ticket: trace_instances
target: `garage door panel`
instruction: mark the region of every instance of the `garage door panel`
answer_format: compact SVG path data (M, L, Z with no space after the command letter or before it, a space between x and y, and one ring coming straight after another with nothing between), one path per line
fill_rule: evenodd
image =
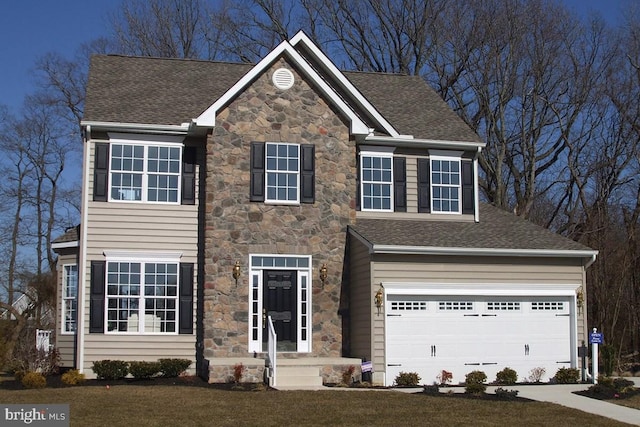
M453 383L463 382L466 374L474 370L481 370L486 373L489 381L493 381L497 372L507 367L516 370L520 381L526 380L533 368L544 368L546 372L545 380L553 376L559 367L569 367L571 353L569 303L569 298L546 298L526 299L514 297L454 297L421 295L409 296L397 296L389 295L387 300L396 303L393 309L387 305L386 329L387 361L387 383L391 384L399 372L417 372L425 384L431 384L443 370L453 372Z

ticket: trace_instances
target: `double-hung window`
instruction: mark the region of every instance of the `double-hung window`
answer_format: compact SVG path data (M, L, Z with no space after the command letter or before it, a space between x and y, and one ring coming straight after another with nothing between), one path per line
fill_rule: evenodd
M63 266L62 306L62 333L73 333L76 331L77 317L77 301L78 279L78 272L77 265L73 264Z
M255 202L261 202L286 205L311 204L315 203L315 146L311 144L301 144L278 142L256 142L251 142L250 179L250 201Z
M107 332L154 333L177 333L178 311L178 294L179 264L175 262L160 262L152 261L136 262L122 261L107 262L106 293L106 314Z
M164 144L160 145L119 143L111 143L110 170L110 200L173 203L178 203L180 199L180 183L182 146L177 144Z
M393 211L393 155L389 153L360 152L361 186L361 204L362 210L375 211Z
M297 144L283 143L266 143L266 202L289 203L297 204L300 200L299 190L300 188L300 146Z
M431 155L431 211L435 213L461 213L462 204L461 199L461 163L460 158L450 157Z

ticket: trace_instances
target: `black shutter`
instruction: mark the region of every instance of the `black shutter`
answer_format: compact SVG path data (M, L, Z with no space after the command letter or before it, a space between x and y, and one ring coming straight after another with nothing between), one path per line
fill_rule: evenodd
M356 155L356 168L357 172L356 189L356 210L359 211L361 210L361 185L362 179L361 160L360 155Z
M474 209L475 205L474 200L474 182L473 163L469 161L461 161L461 169L462 191L462 214L474 214Z
M91 261L90 290L90 333L104 333L104 318L105 296L106 261Z
M301 203L315 203L315 146L311 144L303 144L301 147L301 192L300 199Z
M402 157L394 157L393 162L393 175L394 203L394 212L407 212L406 193L406 158Z
M261 142L251 142L250 165L251 172L250 177L250 201L256 201L260 202L265 200L265 143Z
M194 270L194 263L180 263L179 292L179 334L193 334L193 292Z
M196 147L189 146L184 148L182 158L181 197L181 203L184 205L191 205L195 204L196 173L196 166L197 152Z
M94 172L93 193L93 201L108 201L108 185L109 163L109 143L96 143L95 146Z
M418 186L418 212L429 213L430 211L430 159L420 158L417 162Z

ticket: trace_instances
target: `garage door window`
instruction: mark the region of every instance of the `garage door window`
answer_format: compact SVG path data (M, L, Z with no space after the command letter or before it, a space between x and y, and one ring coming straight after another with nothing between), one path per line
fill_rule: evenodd
M421 311L427 309L427 301L391 301L391 311Z
M444 311L442 310L448 311L455 310L453 311L469 310L473 310L473 302L461 301L440 301L439 304L439 310Z
M548 302L531 302L531 309L535 311L550 311L548 310L560 311L564 310L564 303L559 301L550 301L552 302L546 301Z
M495 301L493 302L487 302L487 311L515 311L520 310L520 302Z

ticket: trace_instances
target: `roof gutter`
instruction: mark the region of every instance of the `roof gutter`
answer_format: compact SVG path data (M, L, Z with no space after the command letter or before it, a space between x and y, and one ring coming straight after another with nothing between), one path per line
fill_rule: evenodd
M70 241L54 243L51 244L51 248L54 250L58 249L71 248L79 247L79 240L74 240L76 241Z
M534 249L514 249L492 248L467 248L445 247L411 246L387 245L374 245L369 245L369 254L404 254L427 255L487 256L518 257L541 257L588 258L594 261L598 252L591 250L556 250Z
M187 134L193 127L193 123L184 123L180 125L143 124L135 123L107 122L95 121L81 121L81 126L85 127L90 126L93 131L106 131L104 130L143 133L158 133L183 135Z
M402 135L398 137L383 136L369 135L364 138L364 142L371 145L387 145L391 144L417 148L433 147L454 149L471 150L478 150L483 148L487 145L483 142L463 141L435 140L433 139L423 139L413 138L412 136Z

